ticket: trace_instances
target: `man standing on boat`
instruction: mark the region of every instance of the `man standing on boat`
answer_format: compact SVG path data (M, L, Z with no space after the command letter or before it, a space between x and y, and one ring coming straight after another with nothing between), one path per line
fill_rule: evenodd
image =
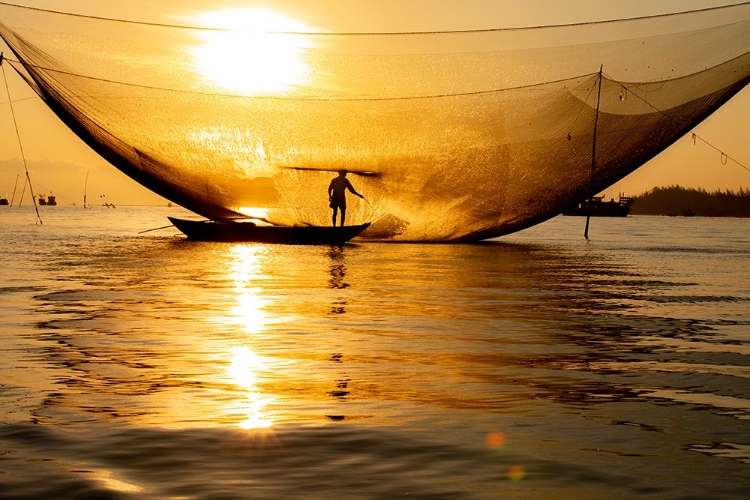
M340 227L345 225L346 202L346 190L348 189L351 193L364 199L362 195L356 192L349 180L346 178L347 170L340 170L337 177L331 180L328 190L330 205L329 205L333 210L332 221L334 228L336 225L337 216L339 208L341 211Z

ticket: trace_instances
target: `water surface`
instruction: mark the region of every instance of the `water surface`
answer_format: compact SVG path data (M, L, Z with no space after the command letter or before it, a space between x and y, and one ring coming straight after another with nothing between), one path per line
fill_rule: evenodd
M750 221L743 219L640 217L592 220L589 242L582 238L584 219L563 216L529 230L486 243L469 245L423 245L356 242L338 248L187 242L173 229L138 233L167 224L166 215L185 215L179 208L114 208L44 207L40 226L29 209L1 209L0 347L3 367L0 383L0 498L521 498L743 498L750 484Z

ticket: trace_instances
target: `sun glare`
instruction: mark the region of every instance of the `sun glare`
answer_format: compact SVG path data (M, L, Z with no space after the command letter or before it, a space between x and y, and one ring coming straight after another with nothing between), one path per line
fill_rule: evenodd
M264 220L262 219L267 219L268 215L269 209L264 207L239 207L238 211L243 214L250 218L254 218Z
M229 277L235 282L236 304L231 310L232 314L230 322L240 324L247 333L254 334L264 330L267 322L264 310L267 306L266 300L261 296L260 289L252 284L257 280L262 279L263 275L260 266L260 259L265 247L253 246L237 246L231 249L233 258L232 267Z
M265 408L272 400L272 398L263 397L261 392L256 385L258 380L258 372L267 369L264 359L256 354L246 347L237 347L233 350L233 359L228 371L234 381L245 393L246 400L242 403L242 412L245 417L238 425L245 429L255 429L272 427L273 422L269 413Z
M202 31L199 36L203 43L191 50L196 71L217 86L224 90L250 95L283 93L306 82L311 72L309 65L303 60L303 54L313 45L305 34L289 34L312 31L308 26L284 14L263 8L249 9L227 9L203 14L198 21L200 26L214 30Z
M232 349L233 357L232 363L228 369L229 372L237 384L245 388L250 388L255 386L257 379L257 371L265 368L264 359L256 354L246 347L236 347Z

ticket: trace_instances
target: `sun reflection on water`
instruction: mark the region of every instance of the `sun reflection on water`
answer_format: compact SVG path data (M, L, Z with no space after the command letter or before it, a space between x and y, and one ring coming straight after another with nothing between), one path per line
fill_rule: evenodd
M264 279L260 266L260 258L268 247L257 245L239 245L232 248L232 266L229 277L234 283L237 303L231 310L232 315L228 320L233 324L240 324L246 333L251 334L260 332L266 328L267 320L264 310L268 305L266 300L261 295L262 290L254 284L259 280Z
M117 492L128 493L139 493L143 491L142 487L132 483L116 478L114 472L109 470L103 470L94 470L90 471L93 477L97 480L106 488Z
M238 424L241 428L248 429L268 428L274 424L266 407L274 399L263 395L257 385L260 372L267 369L266 361L247 347L234 347L232 351L232 361L228 371L235 384L241 388L246 398L242 405L246 418Z
M268 428L273 425L273 420L266 406L275 400L262 392L259 386L265 372L270 371L272 360L257 354L252 347L256 335L266 329L267 319L264 310L269 304L261 295L262 289L254 283L265 278L261 269L261 258L268 247L257 245L237 245L232 248L232 260L229 279L234 282L236 305L230 309L230 315L227 319L228 323L241 326L245 334L245 345L234 346L230 350L230 361L227 371L233 382L240 390L244 398L239 404L244 418L238 425L244 429L255 429Z
M260 288L251 288L249 289L238 290L237 300L238 304L232 309L232 313L235 314L235 319L244 326L246 333L255 333L263 330L266 324L266 317L263 308L267 304L258 294Z

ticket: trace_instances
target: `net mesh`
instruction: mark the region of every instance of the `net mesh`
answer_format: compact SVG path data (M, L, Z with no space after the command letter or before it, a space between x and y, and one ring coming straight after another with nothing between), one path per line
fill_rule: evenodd
M348 169L353 185L368 201L349 200L347 223L373 221L366 237L410 241L479 240L513 232L545 220L616 182L673 143L745 86L750 78L750 4L659 17L542 28L429 33L385 33L255 32L122 22L24 8L0 3L0 35L18 59L10 62L63 121L104 158L147 188L207 218L261 214L276 224L330 224L327 189L333 170Z

